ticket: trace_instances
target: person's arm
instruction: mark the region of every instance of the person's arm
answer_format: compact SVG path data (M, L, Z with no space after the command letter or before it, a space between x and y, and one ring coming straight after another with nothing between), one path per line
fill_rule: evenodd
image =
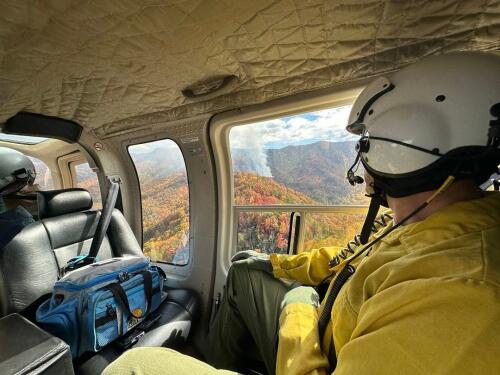
M500 357L498 353L498 339L500 335L500 288L482 281L453 278L435 278L405 281L378 292L364 303L360 309L355 328L351 336L338 353L338 361L334 375L419 374L461 374L500 373Z
M484 373L496 373L500 371L500 357L497 352L500 330L500 287L476 280L451 278L445 279L436 278L405 281L381 291L368 299L362 306L353 332L337 353L337 367L332 375L385 375L447 373L473 374ZM280 318L279 346L277 358L277 375L326 375L328 366L327 357L321 352L317 324L317 309L306 304L294 303L284 309ZM343 339L338 334L335 340L337 346Z
M332 246L312 250L295 255L275 254L271 254L270 258L273 268L273 273L276 278L283 278L297 281L305 285L310 285L314 286L319 284L326 277L330 275L330 271L329 262L346 247ZM388 229L392 224L391 210L387 209L378 215L374 224L375 230L370 237L370 241L375 233L380 233ZM352 246L353 251L356 251L355 246Z
M317 285L326 277L330 274L329 263L332 258L343 249L340 247L324 247L319 249L315 249L295 255L271 254L270 258L273 268L273 273L276 278L283 278L297 281L305 285Z
M326 356L322 353L321 348L318 330L318 316L317 309L313 306L302 303L294 303L285 307L280 316L279 341L276 365L276 375L326 375L329 364Z

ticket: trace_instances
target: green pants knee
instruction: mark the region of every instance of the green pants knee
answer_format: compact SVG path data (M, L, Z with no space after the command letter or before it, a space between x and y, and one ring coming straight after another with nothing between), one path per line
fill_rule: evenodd
M210 328L209 339L209 346L207 350L207 361L218 368L235 369L241 369L241 359L248 355L249 337L256 344L258 353L265 364L269 374L275 374L275 367L280 306L285 294L290 288L289 284L266 273L248 268L246 263L234 263L229 270L224 297L213 323Z

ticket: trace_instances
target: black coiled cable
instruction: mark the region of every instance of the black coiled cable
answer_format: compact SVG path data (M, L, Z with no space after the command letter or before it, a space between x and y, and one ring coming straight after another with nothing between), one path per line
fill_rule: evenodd
M324 304L323 313L319 316L318 327L320 335L319 337L322 338L328 324L331 318L331 312L335 301L342 287L349 278L355 272L355 268L349 264L343 268L335 279L332 287L330 291Z

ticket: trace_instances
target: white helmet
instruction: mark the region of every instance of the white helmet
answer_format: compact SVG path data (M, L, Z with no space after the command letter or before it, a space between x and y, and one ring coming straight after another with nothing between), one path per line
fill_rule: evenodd
M500 56L492 53L470 52L459 52L426 58L387 77L379 77L364 89L353 105L349 119L348 131L362 136L357 146L358 158L375 180L375 186L392 197L399 197L436 189L451 173L457 178L473 178L479 184L488 178L496 169L500 161L498 146L500 141ZM351 168L348 177L351 183L362 181L354 175Z

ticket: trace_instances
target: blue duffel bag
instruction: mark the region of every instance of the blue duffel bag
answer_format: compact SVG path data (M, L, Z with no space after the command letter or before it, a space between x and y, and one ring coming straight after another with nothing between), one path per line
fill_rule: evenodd
M105 346L134 328L150 313L159 307L162 299L163 287L163 272L151 264L148 258L130 256L110 259L90 264L69 273L56 282L51 298L39 306L36 315L37 322L47 331L60 338L70 345L73 359L88 351L97 352Z

